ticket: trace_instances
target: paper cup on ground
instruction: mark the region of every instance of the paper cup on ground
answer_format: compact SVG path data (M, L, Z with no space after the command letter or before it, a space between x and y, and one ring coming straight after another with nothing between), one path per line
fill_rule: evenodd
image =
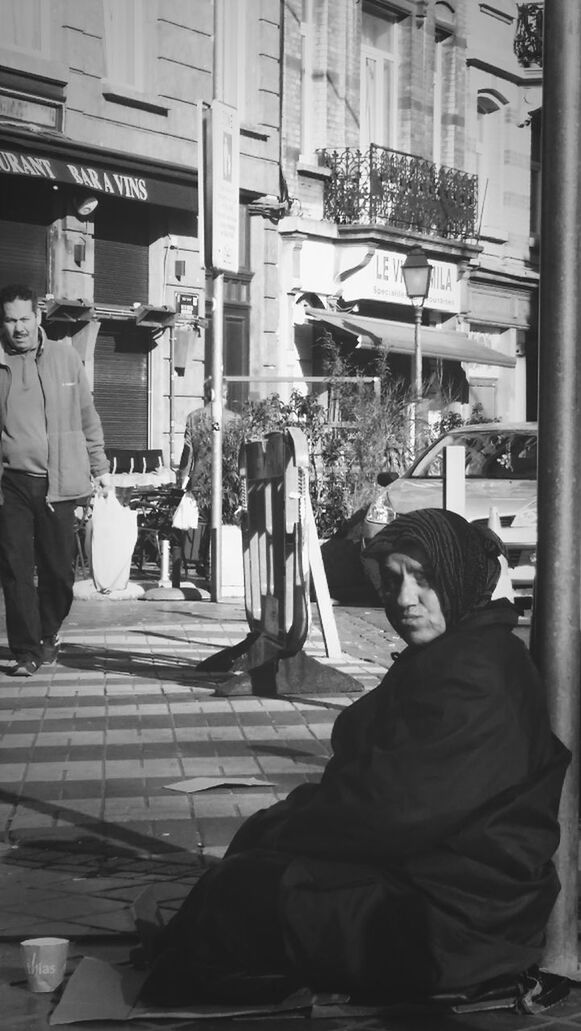
M68 939L52 937L43 937L25 940L21 942L21 950L30 990L36 993L52 992L62 983L65 974L69 943Z

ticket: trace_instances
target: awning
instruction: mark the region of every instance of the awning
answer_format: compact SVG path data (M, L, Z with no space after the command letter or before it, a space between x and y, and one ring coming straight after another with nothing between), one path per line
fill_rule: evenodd
M91 192L113 196L131 201L181 209L196 213L198 206L197 190L193 170L177 168L149 159L140 159L128 154L107 154L68 140L42 137L38 139L13 140L6 135L0 125L0 175L5 175L65 184Z
M384 349L389 352L414 355L414 325L346 313L331 312L326 309L306 308L305 313L310 319L324 323L356 336L361 336L370 340L368 346ZM421 348L423 357L468 362L514 368L516 364L516 359L496 350L471 340L467 334L457 331L441 330L425 326L421 327Z

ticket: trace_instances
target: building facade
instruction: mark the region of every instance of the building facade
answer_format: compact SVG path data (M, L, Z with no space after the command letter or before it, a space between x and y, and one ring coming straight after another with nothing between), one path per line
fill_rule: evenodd
M186 413L202 403L204 380L211 371L213 277L201 267L199 216L199 108L216 99L237 108L240 125L240 242L238 271L225 275L224 372L230 383L230 404L310 382L322 373L320 337L328 332L364 373L378 349L386 350L395 374L410 377L414 319L400 269L412 246L421 246L432 266L432 283L422 317L423 374L434 411L453 398L468 410L477 402L491 418L520 419L536 416L536 318L541 79L538 66L519 66L513 48L518 11L514 0L80 0L4 0L0 71L0 283L24 280L39 290L48 335L69 335L85 361L109 447L161 448L167 465L178 460Z
M453 398L464 405L465 415L477 403L491 419L536 418L536 318L538 267L539 116L541 83L539 67L521 68L513 51L519 5L511 0L287 0L284 18L283 163L289 198L289 215L280 222L281 323L280 370L300 377L317 371L320 334L330 332L344 351L363 366L370 350L387 349L394 371L409 377L413 338L413 314L400 269L412 246L422 247L432 267L432 283L422 316L423 376L434 409Z
M226 276L224 315L225 374L244 375L272 364L278 331L277 234L271 222L249 217L249 205L255 198L278 192L280 152L279 0L50 0L3 0L0 53L0 282L30 282L39 293L48 336L69 336L85 362L109 447L162 448L166 465L177 461L186 413L201 403L212 325L212 278L201 269L198 236L198 106L217 99L237 106L240 120L240 260L238 273ZM234 386L241 400L248 387Z

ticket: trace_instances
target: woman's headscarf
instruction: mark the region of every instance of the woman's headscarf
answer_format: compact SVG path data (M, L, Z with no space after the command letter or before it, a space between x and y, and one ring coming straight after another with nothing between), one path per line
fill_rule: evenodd
M438 596L448 628L471 611L488 603L500 576L501 569L498 557L506 554L505 546L498 536L488 528L472 524L455 512L438 509L423 509L400 515L373 538L363 553L363 562L374 585L378 588L381 582L380 569L387 556L394 552L409 553L410 548L427 556L432 585Z

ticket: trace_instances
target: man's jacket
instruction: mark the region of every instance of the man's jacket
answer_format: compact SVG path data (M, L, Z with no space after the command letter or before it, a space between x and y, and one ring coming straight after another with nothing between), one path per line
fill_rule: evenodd
M98 476L109 471L109 463L105 454L103 432L80 357L68 340L49 341L41 328L39 347L36 360L45 402L45 411L48 445L48 479L47 502L55 502L85 497L92 492L91 475ZM5 422L8 397L11 385L11 370L4 361L4 351L0 345L0 443ZM0 503L2 502L1 481L3 470L1 443L0 444Z

